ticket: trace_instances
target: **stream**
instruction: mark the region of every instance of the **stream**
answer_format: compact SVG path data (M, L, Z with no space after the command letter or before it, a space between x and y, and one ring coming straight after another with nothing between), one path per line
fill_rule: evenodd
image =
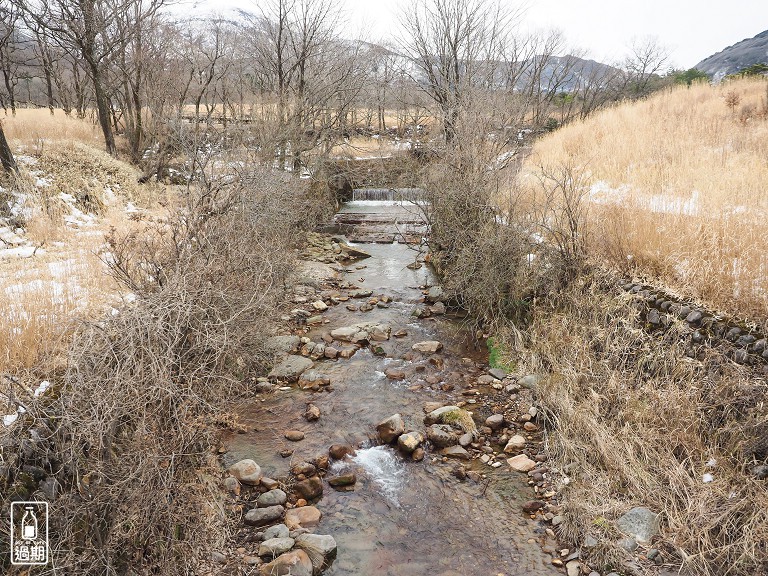
M416 252L406 244L385 242L387 221L406 220L414 227L412 206L390 201L352 201L339 212L349 238L366 238L366 223L374 222L376 243L355 243L356 247L368 252L372 257L349 265L342 280L393 299L387 307L374 307L370 312L350 311L342 302L322 313L327 321L306 334L315 342L332 329L361 322L389 324L393 333L404 329L408 335L379 343L387 356L375 355L365 347L348 359L317 361L314 368L330 377L330 391L314 392L293 386L243 405L239 418L249 426L248 432L229 436L224 461L227 466L243 458L253 458L270 478L286 478L291 465L327 453L331 444L347 444L360 447L354 456L333 463L328 475L354 471L358 480L352 491L337 491L327 485L317 505L323 516L315 532L332 535L338 543L338 558L323 574L380 576L541 575L560 573L541 550L544 530L521 514L521 504L533 497L526 475L511 471L506 465L495 469L475 459L461 464L485 476L479 481L459 480L453 472L460 461L446 460L429 449L420 463L402 457L394 447L377 445L376 424L394 413L401 413L408 429L424 431L424 407L427 402L455 403L463 399L460 391L471 386L484 371L487 352L476 348L458 320L445 315L418 320L410 314L423 296L420 287L437 282L426 264L415 271L405 267L415 261ZM440 354L428 358L403 359L414 343L438 339L444 346ZM302 417L308 401L320 408L321 419L309 423ZM291 429L304 431L305 440L289 443L282 432ZM401 381L387 378L385 369L400 368L407 374ZM279 453L287 448L294 452L285 459ZM356 226L360 228L356 235L348 232Z

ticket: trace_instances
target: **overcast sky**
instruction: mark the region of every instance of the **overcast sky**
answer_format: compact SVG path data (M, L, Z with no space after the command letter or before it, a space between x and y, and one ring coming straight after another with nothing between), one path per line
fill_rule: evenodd
M607 63L618 62L623 58L632 39L652 36L669 49L672 63L677 68L688 69L706 57L743 39L752 37L768 28L768 0L524 0L528 7L523 17L523 26L528 29L545 30L555 28L563 31L570 45L587 51L589 57ZM402 5L411 3L417 0L337 0L346 7L347 17L346 29L350 37L359 35L365 29L372 41L394 35L397 25L397 15ZM256 12L259 0L197 0L208 9L221 11L232 5ZM517 0L502 0L518 6Z

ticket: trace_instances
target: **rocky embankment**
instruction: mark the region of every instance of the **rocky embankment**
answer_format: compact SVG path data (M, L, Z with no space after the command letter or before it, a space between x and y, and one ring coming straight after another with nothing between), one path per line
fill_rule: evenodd
M632 297L635 306L646 329L654 332L665 333L676 327L676 334L684 343L687 355L693 358L703 359L708 351L714 350L740 364L759 367L764 373L768 374L768 347L766 335L757 328L714 313L694 303L681 300L649 285L631 282L626 282L621 287Z

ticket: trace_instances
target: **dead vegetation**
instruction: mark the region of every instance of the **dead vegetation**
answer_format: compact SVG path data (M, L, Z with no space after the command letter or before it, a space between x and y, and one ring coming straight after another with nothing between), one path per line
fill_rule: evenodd
M572 123L537 142L523 172L533 176L541 173L540 166L580 166L581 191L590 208L585 222L594 231L588 248L591 255L627 272L656 278L678 293L704 300L710 307L738 317L768 318L768 302L765 243L768 202L765 184L768 172L764 159L768 153L768 85L763 78L736 80L719 85L699 84L656 93L644 100L605 109L582 121ZM539 178L530 177L527 182L538 187Z
M126 573L183 574L203 572L212 552L220 548L229 531L215 481L217 468L211 440L227 397L242 392L252 370L262 368L261 344L292 271L290 240L307 213L286 211L286 206L300 207L304 201L304 185L266 170L213 181L204 179L186 190L179 207L165 220L146 223L142 230L109 236L111 273L138 296L136 301L115 315L82 324L70 339L65 367L52 377L52 391L35 399L19 379L4 404L23 403L27 411L5 432L0 457L3 500L33 495L47 499L42 482L54 483L58 496L52 509L53 554L56 566L78 574Z
M662 538L652 546L660 550L664 563L682 566L682 574L714 576L744 576L763 573L768 566L768 485L754 474L754 467L768 461L766 434L768 387L763 377L716 354L701 362L687 357L676 328L661 337L643 331L635 321L633 308L616 293L616 276L595 272L559 295L557 307L535 310L525 338L527 348L519 346L514 358L522 370L546 375L536 391L546 416L549 452L571 481L563 490L565 521L559 532L566 542L581 545L588 534L594 536L599 544L593 548L582 548L582 558L598 568L619 570L632 557L619 546L620 536L612 521L633 506L643 505L662 514Z

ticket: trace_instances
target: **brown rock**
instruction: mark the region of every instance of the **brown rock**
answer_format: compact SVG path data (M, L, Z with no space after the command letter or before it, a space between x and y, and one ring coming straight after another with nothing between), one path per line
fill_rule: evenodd
M405 427L404 422L400 414L394 414L377 425L377 431L382 442L389 443L398 438L404 431Z
M545 503L541 501L529 501L522 506L523 512L530 514L534 513L544 507Z
M355 484L357 479L355 473L350 473L328 478L328 484L335 488L339 488L351 486Z
M315 421L319 419L321 415L320 409L313 403L308 404L305 412L304 417L307 421Z
M316 475L316 466L309 462L299 462L292 465L290 469L291 473L297 476L302 475L307 477Z
M317 475L296 483L294 487L297 492L303 497L308 500L312 500L322 495L323 489L323 484L321 479Z
M305 436L304 432L296 430L289 430L284 432L284 437L290 441L296 442L303 440Z
M402 369L390 368L384 371L387 378L394 380L401 380L405 378L405 373Z
M261 468L252 459L244 459L231 466L229 469L230 474L240 482L240 483L248 485L258 485L262 476Z
M327 346L325 349L324 354L326 358L333 359L337 358L339 354L339 350L335 347Z
M329 456L335 460L339 460L343 459L347 455L352 455L356 452L354 450L351 446L340 444L333 444L329 449Z
M516 471L523 472L527 472L535 468L537 464L535 461L530 459L527 455L523 454L518 455L508 459L507 462L512 469Z
M283 554L271 562L260 567L258 572L263 576L283 576L287 575L296 576L313 576L313 565L308 555L302 549L297 549Z
M224 486L228 493L234 496L239 496L241 490L241 486L239 481L233 476L228 476L224 481Z
M296 508L286 511L284 523L292 530L299 528L311 528L315 527L319 524L322 514L315 506L306 506Z

